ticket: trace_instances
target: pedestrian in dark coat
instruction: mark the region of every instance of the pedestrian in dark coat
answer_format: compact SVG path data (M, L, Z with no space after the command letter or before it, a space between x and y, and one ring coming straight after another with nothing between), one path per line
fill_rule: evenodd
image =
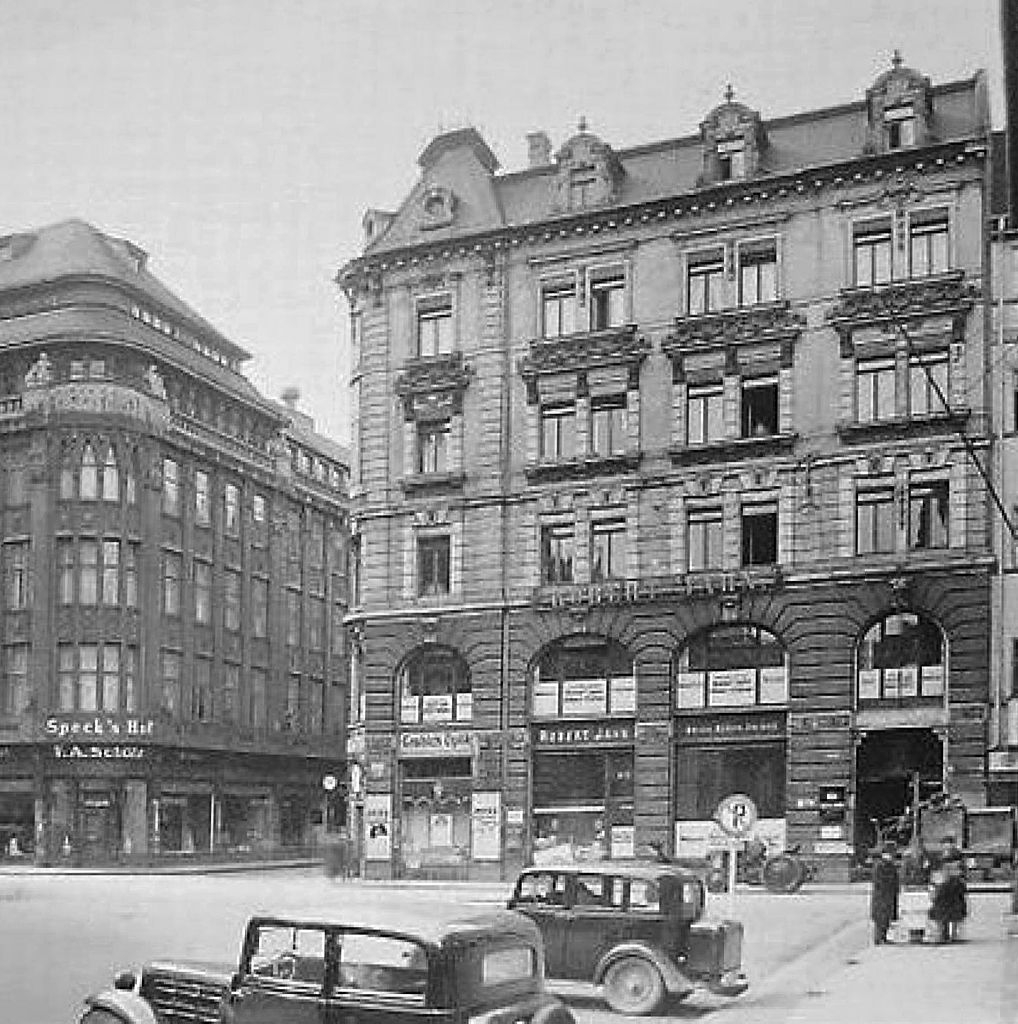
M937 924L937 942L950 942L957 938L958 926L967 916L967 888L964 878L961 852L957 848L952 837L945 837L939 867L934 873L931 905L927 916Z
M900 875L895 860L896 848L894 842L884 842L880 856L873 864L870 914L874 928L873 933L875 945L887 942L887 933L891 922L897 919L899 910Z

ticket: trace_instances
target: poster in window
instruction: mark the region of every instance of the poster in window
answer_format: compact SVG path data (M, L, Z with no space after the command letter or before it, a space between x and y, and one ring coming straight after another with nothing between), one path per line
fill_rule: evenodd
M427 722L438 722L451 721L453 713L453 698L451 694L434 694L422 696L422 721Z
M588 717L606 714L606 696L607 684L605 679L595 679L593 680L568 680L562 683L563 701L563 717Z
M476 861L499 861L501 840L501 793L495 792L476 792L471 795L472 857Z
M630 714L636 712L636 681L635 676L612 678L610 692L610 714Z
M716 707L731 707L753 705L756 701L756 673L753 668L712 671L708 675L709 705Z
M921 680L922 696L927 697L943 696L944 690L944 670L943 665L923 665L921 672Z
M634 858L635 854L635 838L633 825L612 825L610 829L610 849L609 854L612 859Z
M457 721L468 721L472 719L472 691L458 692L455 697L455 716Z
M386 793L380 794L365 794L364 801L364 844L365 858L370 861L388 861L391 857L391 794Z
M899 696L905 698L917 697L918 693L918 668L914 665L909 666L905 666L900 669L899 684Z
M880 669L865 669L858 672L858 682L859 696L860 700L875 700L880 698Z
M443 812L436 812L429 815L429 843L432 848L439 847L451 847L453 843L453 817L451 813Z
M760 668L760 703L765 704L785 704L788 700L788 688L787 671L784 665Z
M534 717L557 717L559 713L558 697L559 693L559 686L558 682L535 681L533 688L533 705L532 710Z
M886 668L884 671L884 692L883 694L885 698L895 698L899 696L901 670L898 668Z
M420 698L412 695L403 695L401 702L401 723L415 723L419 722L420 708Z
M700 708L704 706L704 692L707 675L703 672L678 672L676 679L676 700L678 708Z

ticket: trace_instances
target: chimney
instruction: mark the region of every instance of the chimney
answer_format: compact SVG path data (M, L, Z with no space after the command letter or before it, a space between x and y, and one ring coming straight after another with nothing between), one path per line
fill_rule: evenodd
M551 163L551 140L545 131L537 131L526 135L528 146L528 168L548 167Z
M289 387L284 389L280 396L282 401L290 411L297 411L297 403L300 398L300 390L295 387Z
M1018 221L1018 11L1016 7L1018 0L1000 0L1001 30L1003 54L1006 155L1008 208L1008 227L1013 229Z

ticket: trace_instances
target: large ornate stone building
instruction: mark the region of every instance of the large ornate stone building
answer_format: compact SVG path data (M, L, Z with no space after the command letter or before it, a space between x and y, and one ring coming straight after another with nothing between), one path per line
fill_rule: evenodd
M322 778L343 776L346 691L342 620L346 610L347 452L314 433L307 416L263 398L240 372L247 355L165 288L148 270L144 251L78 220L0 238L0 465L3 600L0 604L0 837L9 855L33 853L41 861L256 855L281 848L306 849L329 809Z
M475 129L443 133L420 154L420 180L395 212L368 211L364 252L337 274L352 309L356 587L351 601L353 714L348 747L369 872L380 874L438 870L493 874L567 850L578 856L627 856L649 841L693 855L717 840L714 810L725 795L748 793L771 843L801 843L831 877L844 877L873 842L874 824L944 785L972 804L985 802L991 552L987 491L974 463L989 447L985 310L988 124L985 77L937 85L896 59L855 103L771 119L727 95L692 135L617 151L583 125L554 155L544 132L530 135L530 167L506 174Z

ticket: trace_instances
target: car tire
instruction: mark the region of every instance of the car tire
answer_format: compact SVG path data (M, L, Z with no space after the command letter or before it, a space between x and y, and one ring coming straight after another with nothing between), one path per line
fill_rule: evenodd
M652 1013L660 1007L665 995L664 982L656 966L648 959L638 956L624 956L610 965L604 976L604 997L611 1009L619 1014L643 1015Z
M564 1004L559 1003L542 1007L531 1017L531 1024L575 1024L575 1018L570 1010Z

